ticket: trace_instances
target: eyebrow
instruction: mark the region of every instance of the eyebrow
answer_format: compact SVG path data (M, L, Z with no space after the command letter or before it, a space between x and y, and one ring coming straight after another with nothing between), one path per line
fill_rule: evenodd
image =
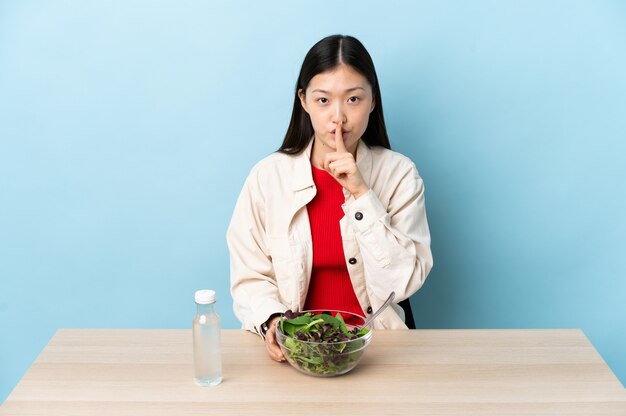
M361 90L365 91L366 90L362 87L358 86L357 87L353 87L345 90L345 92L351 92L357 90ZM329 92L325 90L320 89L316 89L312 91L312 93L319 92L325 94L329 94Z

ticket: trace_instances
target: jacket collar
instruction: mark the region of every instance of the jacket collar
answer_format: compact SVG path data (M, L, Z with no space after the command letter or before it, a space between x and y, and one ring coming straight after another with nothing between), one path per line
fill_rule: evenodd
M313 139L311 139L305 150L296 155L295 155L293 160L295 165L293 171L291 172L292 176L291 185L292 190L296 192L314 186L310 162L310 158L312 149Z
M314 186L310 159L314 139L311 139L305 149L300 153L294 156L294 161L295 167L292 173L291 187L293 191L297 192ZM356 163L366 183L370 183L372 168L372 158L371 151L367 145L360 139L357 148L357 158ZM348 192L344 190L344 194Z

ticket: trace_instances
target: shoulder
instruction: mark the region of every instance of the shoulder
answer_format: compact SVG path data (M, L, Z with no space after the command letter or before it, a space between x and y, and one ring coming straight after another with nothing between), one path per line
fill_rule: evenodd
M414 163L410 158L398 152L379 147L374 147L370 149L371 151L372 161L370 181L370 186L390 212L397 208L408 201L422 194L424 190L424 184Z
M413 174L418 178L420 177L415 164L410 158L398 152L378 146L369 147L372 157L372 164L382 173L384 172L404 175Z
M297 155L291 155L276 151L272 153L265 157L255 164L252 170L260 170L260 171L274 168L274 167L286 164L293 163L293 161Z
M250 173L251 176L261 176L272 175L284 172L285 169L293 169L293 165L295 164L295 159L297 155L290 155L279 152L275 152L262 159L253 166Z
M293 177L300 168L297 163L298 155L290 155L278 152L275 152L262 159L253 166L246 181L246 187L261 188L271 187L280 188L289 186Z

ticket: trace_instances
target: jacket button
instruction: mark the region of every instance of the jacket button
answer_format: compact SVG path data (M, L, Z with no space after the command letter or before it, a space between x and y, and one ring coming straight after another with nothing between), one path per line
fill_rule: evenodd
M373 311L371 306L368 306L367 311L366 309L367 314L371 314L372 312Z
M357 263L357 260L355 258L351 258L348 260L349 264L353 265Z
M355 215L355 219L357 220L361 220L363 218L363 214L360 212L356 212Z

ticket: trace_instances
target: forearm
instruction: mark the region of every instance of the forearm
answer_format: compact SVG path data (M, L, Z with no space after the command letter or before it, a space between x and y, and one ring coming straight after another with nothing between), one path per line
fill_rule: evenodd
M349 222L354 230L369 293L384 300L391 290L395 290L398 301L408 298L422 286L433 264L430 246L430 238L423 201L423 193L420 186L415 185L415 192L406 196L406 203L402 205L402 209L389 213L372 190L360 198L344 206L344 211Z

